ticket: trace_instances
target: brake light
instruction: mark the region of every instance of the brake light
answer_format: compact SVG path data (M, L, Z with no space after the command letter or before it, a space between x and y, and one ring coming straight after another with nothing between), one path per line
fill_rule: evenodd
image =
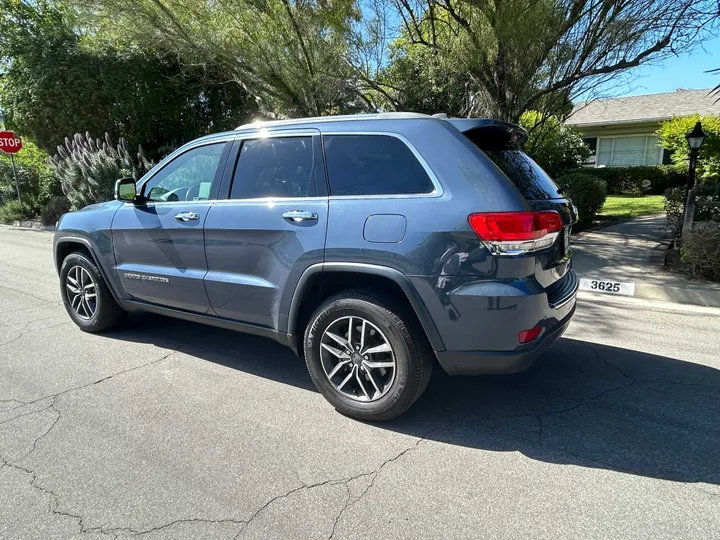
M500 212L471 214L468 218L469 224L478 237L487 243L493 253L509 255L520 254L547 248L553 244L563 226L562 217L555 211L531 211L529 212Z

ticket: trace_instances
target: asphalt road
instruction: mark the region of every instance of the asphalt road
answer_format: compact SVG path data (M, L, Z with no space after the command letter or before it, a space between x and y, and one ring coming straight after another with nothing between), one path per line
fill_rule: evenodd
M451 378L437 371L424 397L401 419L380 425L363 424L337 414L314 389L302 363L283 347L264 339L153 316L132 316L122 330L101 336L81 333L70 321L59 301L58 284L51 260L51 234L0 227L0 539L106 538L282 539L595 538L720 538L720 310L599 297L583 297L568 334L527 372L507 377Z

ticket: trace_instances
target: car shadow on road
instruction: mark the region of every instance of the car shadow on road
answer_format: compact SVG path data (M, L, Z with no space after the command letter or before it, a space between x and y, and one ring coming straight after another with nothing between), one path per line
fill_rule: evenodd
M702 365L631 350L562 338L527 371L511 376L449 377L438 367L425 394L407 413L394 421L376 424L377 428L404 433L448 444L493 451L517 451L539 461L598 468L675 481L720 484L720 370ZM124 329L107 335L116 339L153 343L254 375L315 392L302 360L289 350L271 340L152 315L132 316Z

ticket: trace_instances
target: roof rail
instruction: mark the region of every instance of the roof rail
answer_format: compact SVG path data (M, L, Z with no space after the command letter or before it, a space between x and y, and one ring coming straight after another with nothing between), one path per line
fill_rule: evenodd
M337 121L364 120L395 119L428 118L432 118L429 115L420 113L406 112L388 112L386 113L376 113L362 114L316 117L280 120L271 120L267 121L261 120L239 126L234 130L255 129L278 126L287 126L312 123L321 123Z

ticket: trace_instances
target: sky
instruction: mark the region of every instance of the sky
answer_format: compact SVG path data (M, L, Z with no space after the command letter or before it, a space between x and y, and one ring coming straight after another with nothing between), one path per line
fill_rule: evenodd
M705 71L720 68L720 36L704 42L701 48L690 54L686 53L666 60L660 64L640 67L633 73L639 77L632 82L628 93L623 92L623 95L638 95L669 92L679 88L688 89L701 89L712 88L720 84L720 73L705 73Z

